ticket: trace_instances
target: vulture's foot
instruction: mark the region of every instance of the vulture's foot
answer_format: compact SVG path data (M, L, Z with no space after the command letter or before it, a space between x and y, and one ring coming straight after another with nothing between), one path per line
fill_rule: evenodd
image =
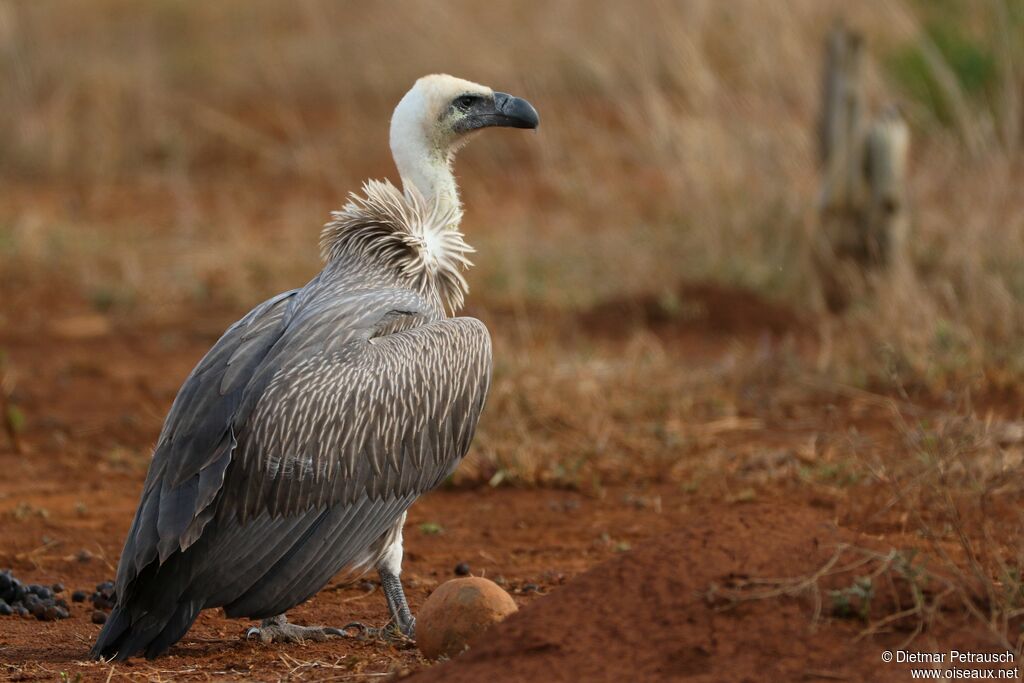
M341 629L331 627L315 626L302 626L289 623L283 614L262 621L260 626L251 628L246 633L246 639L257 639L265 644L274 643L302 643L307 641L322 642L332 637L349 637L353 635L347 632L351 625Z

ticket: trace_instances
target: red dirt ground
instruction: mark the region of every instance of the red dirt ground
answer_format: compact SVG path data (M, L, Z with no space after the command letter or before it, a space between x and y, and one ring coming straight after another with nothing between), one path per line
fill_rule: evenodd
M709 333L754 334L769 332L776 334L799 331L802 323L792 310L765 300L753 293L746 290L707 283L681 283L670 295L659 297L626 298L603 302L583 314L581 322L589 332L610 335L622 335L641 325L661 334L695 331L705 335Z
M710 588L752 577L799 577L810 573L827 562L840 542L870 547L878 541L837 527L827 513L777 504L733 507L702 506L692 509L676 530L660 533L637 549L599 565L546 598L533 603L481 637L469 652L411 678L419 682L469 683L479 681L660 681L683 680L696 682L833 680L852 681L908 681L908 665L881 665L881 652L898 650L907 633L892 633L857 642L859 626L840 621L814 625L807 605L795 599L760 599L727 604L713 599ZM985 650L988 644L967 626L946 626L932 634L942 649Z
M503 583L522 609L466 654L440 665L422 661L415 649L349 641L263 646L241 638L250 622L229 620L213 610L203 614L188 635L164 659L108 665L84 659L99 627L90 622L91 607L72 605L72 618L56 622L0 617L0 677L9 680L228 679L362 680L413 673L413 680L479 681L660 680L729 681L762 680L908 680L902 667L880 665L879 654L907 637L902 631L856 640L864 623L815 616L807 600L788 597L742 602L729 609L708 597L712 585L732 585L740 577L795 577L816 571L841 541L886 548L885 526L874 525L871 538L858 533L845 511L857 506L785 486L750 503L748 496L709 497L672 483L639 483L601 488L591 492L478 488L439 490L412 507L407 528L406 585L414 611L459 562L468 562L473 572ZM13 397L30 418L18 454L0 433L0 563L28 583L62 582L70 592L112 578L154 439L179 383L228 320L176 322L110 330L103 319L54 314L15 315L16 303L0 319L0 345L18 376ZM366 582L352 586L332 585L289 614L294 622L339 625L354 620L381 624L387 615L378 585ZM933 646L991 649L971 630L954 619L928 634ZM735 438L772 444L806 442L808 430L774 431L768 422ZM783 327L797 324L787 313Z

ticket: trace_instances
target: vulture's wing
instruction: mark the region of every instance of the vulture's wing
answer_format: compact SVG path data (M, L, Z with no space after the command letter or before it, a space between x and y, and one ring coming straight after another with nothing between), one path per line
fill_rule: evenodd
M259 305L230 327L200 361L179 390L166 419L155 449L138 507L121 556L117 579L119 591L158 555L161 493L171 494L170 480L179 472L188 471L194 479L178 502L180 515L186 512L190 518L209 505L222 483L224 472L229 461L231 444L229 426L241 402L242 392L255 369L284 331L286 317L299 290L293 290L278 295ZM165 557L172 550L167 542L161 554ZM169 503L165 503L165 518L171 515Z
M128 581L158 556L162 563L177 551L196 546L162 571L189 596L204 586L227 603L229 614L275 614L316 591L326 580L392 526L414 499L444 480L467 451L489 386L491 358L489 335L481 322L466 318L430 320L425 303L417 294L402 290L369 290L336 297L296 298L279 313L280 299L240 321L208 355L218 358L212 366L204 360L182 390L164 429L119 572L119 592L125 564L132 566ZM232 397L228 405L205 410L196 403L204 391ZM237 329L247 324L265 331L242 342ZM244 568L224 565L250 555ZM184 423L177 413L198 415L192 422ZM247 366L234 372L233 363L244 357ZM187 432L172 427L172 422L191 425Z

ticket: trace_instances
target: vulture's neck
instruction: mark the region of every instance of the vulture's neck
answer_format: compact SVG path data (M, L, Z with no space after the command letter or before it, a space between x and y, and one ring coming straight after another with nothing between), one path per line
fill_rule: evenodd
M409 152L407 147L395 152L394 157L404 187L407 191L411 183L424 198L435 203L442 211L462 209L455 177L452 168L452 154L446 151L442 152L425 145Z

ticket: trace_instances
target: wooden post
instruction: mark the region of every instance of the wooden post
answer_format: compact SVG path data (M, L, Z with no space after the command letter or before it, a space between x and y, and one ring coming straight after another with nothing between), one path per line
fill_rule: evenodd
M826 44L826 66L824 79L823 108L820 126L820 152L825 174L822 196L822 209L844 210L858 203L862 188L860 183L861 149L860 142L863 136L864 92L861 80L863 57L863 38L838 23L831 31Z
M868 124L862 78L864 42L861 36L838 23L831 31L826 42L826 58L819 138L823 176L819 207L821 225L815 248L815 258L828 307L835 312L845 309L859 292L865 291L867 272L874 270L884 271L903 260L902 254L909 222L907 216L906 168L909 145L909 130L898 110L892 106Z

